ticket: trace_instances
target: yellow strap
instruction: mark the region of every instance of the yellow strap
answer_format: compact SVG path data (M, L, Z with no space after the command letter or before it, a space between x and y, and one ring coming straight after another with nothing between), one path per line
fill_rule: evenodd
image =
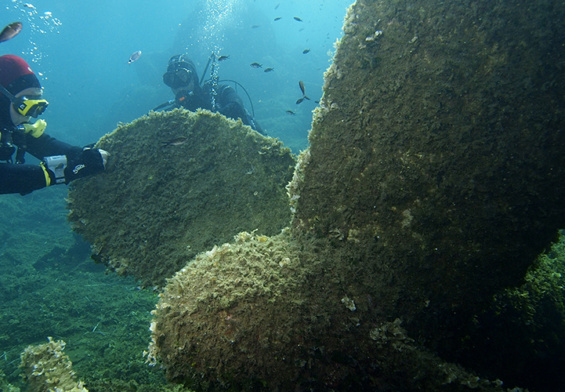
M46 184L45 186L48 187L51 185L51 178L48 170L45 166L43 162L42 163L41 161L40 166L43 170L45 178Z

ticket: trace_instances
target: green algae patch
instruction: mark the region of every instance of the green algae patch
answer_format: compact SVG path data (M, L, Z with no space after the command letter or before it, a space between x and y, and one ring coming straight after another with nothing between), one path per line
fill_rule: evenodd
M69 219L74 230L93 245L94 257L119 273L133 275L147 285L160 285L197 253L229 240L238 232L246 230L271 235L278 233L291 219L285 187L291 178L294 161L293 155L277 140L263 136L238 122L207 111L189 112L181 109L163 113L152 113L129 124L121 125L113 132L101 138L96 146L111 153L107 169L103 174L77 181L72 185L68 199Z

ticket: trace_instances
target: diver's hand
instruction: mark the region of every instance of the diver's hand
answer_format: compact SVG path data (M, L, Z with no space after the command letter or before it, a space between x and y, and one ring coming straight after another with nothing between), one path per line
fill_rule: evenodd
M104 150L87 147L72 155L62 155L45 157L43 161L42 166L46 169L51 179L51 185L60 184L64 183L68 184L73 180L103 171L108 159L109 153Z
M65 183L67 184L76 179L79 178L98 173L104 170L106 165L109 154L104 150L89 147L85 147L81 152L71 157L67 155L67 166L64 171L65 177Z

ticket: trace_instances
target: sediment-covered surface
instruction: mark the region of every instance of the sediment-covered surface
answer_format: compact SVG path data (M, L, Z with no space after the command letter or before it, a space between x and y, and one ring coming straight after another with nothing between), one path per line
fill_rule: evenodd
M72 185L68 201L69 219L74 229L93 245L94 257L118 272L131 274L147 285L161 285L197 253L210 248L215 244L229 241L240 231L247 230L269 235L277 234L291 220L285 187L292 175L294 159L290 151L274 139L265 137L238 122L206 111L194 113L183 110L175 110L170 112L150 114L131 123L122 125L99 141L97 146L110 152L109 166L103 174L78 181Z

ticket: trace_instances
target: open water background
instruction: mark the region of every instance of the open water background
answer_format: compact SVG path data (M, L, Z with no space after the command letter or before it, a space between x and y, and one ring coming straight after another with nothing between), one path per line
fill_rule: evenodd
M51 103L44 116L50 134L76 144L90 143L114 129L117 122L130 122L172 97L169 89L161 82L168 60L173 54L188 53L202 74L210 53L229 55L229 59L218 64L219 79L235 79L248 91L258 120L271 136L278 137L295 150L305 148L312 112L322 92L323 74L329 65L336 39L340 37L343 19L350 0L322 1L239 0L159 1L142 0L98 1L39 0L29 3L19 0L7 2L1 15L0 22L4 24L19 20L25 25L20 35L0 46L0 54L15 54L23 56L41 76L46 99ZM307 95L313 99L296 106L296 100L301 97L298 80L304 80ZM140 49L143 55L134 63L127 65L130 54ZM262 70L249 67L252 61L263 64ZM250 110L251 105L243 91L238 90ZM264 73L266 67L274 67L274 72ZM287 114L287 110L295 111L295 116Z

